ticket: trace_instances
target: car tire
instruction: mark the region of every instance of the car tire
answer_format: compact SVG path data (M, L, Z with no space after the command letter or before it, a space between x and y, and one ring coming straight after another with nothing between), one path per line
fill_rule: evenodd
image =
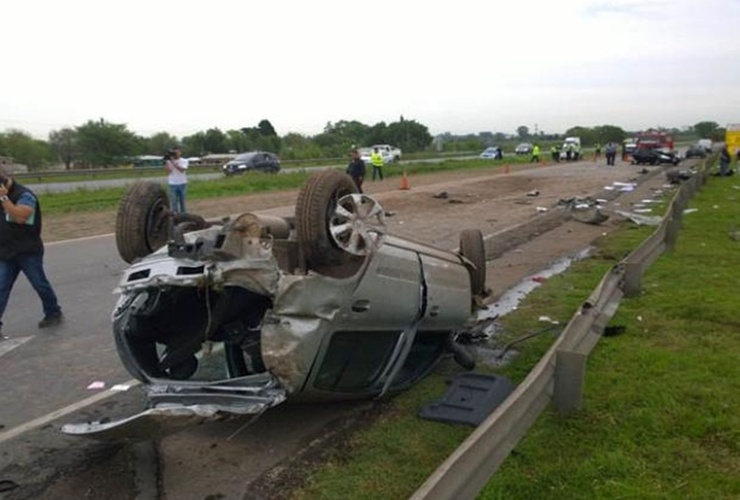
M476 267L473 269L469 269L471 288L472 295L484 295L486 290L486 263L485 246L481 231L476 229L465 229L460 234L460 254L472 263Z
M126 190L119 204L116 220L116 243L119 254L125 262L130 263L139 258L146 256L166 243L169 235L169 203L167 194L161 185L151 182L136 182Z
M353 257L336 246L329 232L329 223L338 200L345 195L357 193L357 188L352 178L341 172L334 170L325 170L311 174L298 194L295 210L296 231L298 240L302 246L307 266L315 270L324 266L334 266L343 264Z

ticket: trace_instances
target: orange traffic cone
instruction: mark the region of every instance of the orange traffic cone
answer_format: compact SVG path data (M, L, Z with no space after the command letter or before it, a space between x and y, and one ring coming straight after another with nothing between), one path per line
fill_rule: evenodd
M408 173L404 170L401 182L400 190L408 190L410 189L410 185L409 180L407 174Z

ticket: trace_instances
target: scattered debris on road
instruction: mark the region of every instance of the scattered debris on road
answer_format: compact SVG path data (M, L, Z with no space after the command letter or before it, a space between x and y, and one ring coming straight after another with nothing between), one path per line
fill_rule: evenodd
M630 220L638 225L657 226L662 222L663 218L660 216L648 216L635 213L627 212L618 210L614 212Z

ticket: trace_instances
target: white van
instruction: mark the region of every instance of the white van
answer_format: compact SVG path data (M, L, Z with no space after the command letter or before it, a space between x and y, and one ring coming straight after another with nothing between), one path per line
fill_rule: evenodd
M580 151L581 141L580 137L566 137L560 151L560 159L563 160L567 158L567 153L571 146L576 150L574 151Z
M712 149L712 140L710 139L701 139L697 141L697 146L698 146L704 149L707 153L711 153Z

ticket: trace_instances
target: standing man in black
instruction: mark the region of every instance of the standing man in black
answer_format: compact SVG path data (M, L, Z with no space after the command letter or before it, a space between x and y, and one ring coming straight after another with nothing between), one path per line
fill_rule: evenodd
M2 318L13 286L19 273L23 272L42 301L44 317L38 324L39 329L56 325L62 322L63 317L56 295L45 274L43 267L44 246L41 238L42 216L37 198L29 189L17 183L0 167L0 329L2 325Z
M353 149L351 153L351 159L346 171L347 174L351 176L358 189L359 193L363 193L361 185L362 186L366 170L365 162L361 158L358 149Z

